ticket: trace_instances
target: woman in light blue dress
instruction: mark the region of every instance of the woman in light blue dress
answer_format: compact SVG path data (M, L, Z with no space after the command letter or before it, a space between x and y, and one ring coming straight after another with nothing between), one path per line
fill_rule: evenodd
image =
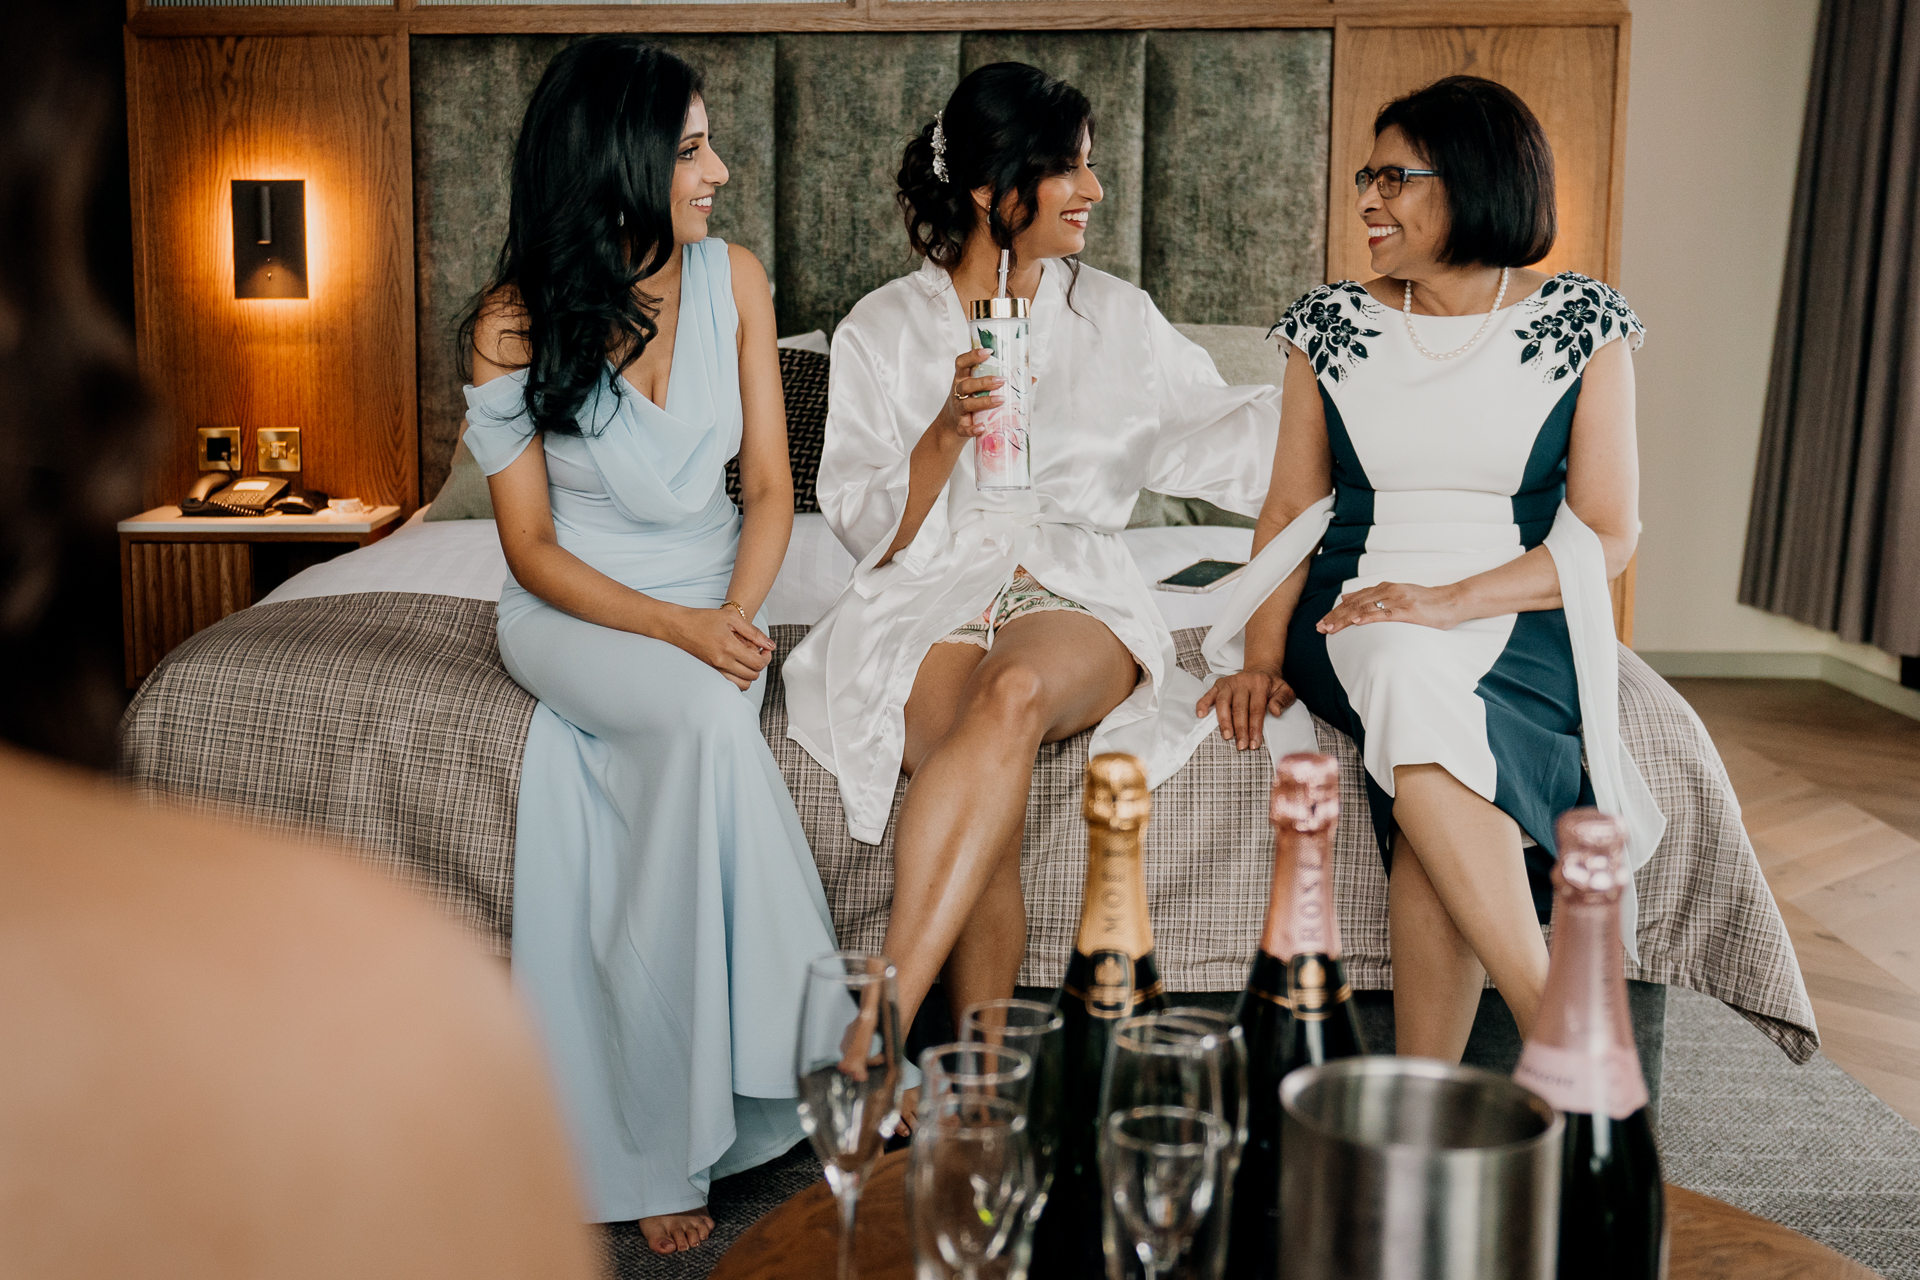
M508 671L540 700L528 734L519 799L513 949L515 976L536 1012L597 1221L638 1220L652 1248L665 1254L700 1243L712 1227L704 1206L710 1179L763 1163L801 1140L792 1060L805 963L836 945L825 899L798 817L758 725L772 643L753 620L781 563L793 517L770 288L755 257L705 234L713 196L728 172L713 151L697 77L685 64L628 36L578 42L553 60L530 105L514 159L509 235L492 286L468 322L474 373L464 440L488 476L510 574L499 601L498 642ZM739 452L745 516L724 493L723 467Z

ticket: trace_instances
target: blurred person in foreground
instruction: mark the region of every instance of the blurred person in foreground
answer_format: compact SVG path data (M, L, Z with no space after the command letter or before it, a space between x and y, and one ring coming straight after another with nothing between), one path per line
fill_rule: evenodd
M0 44L0 816L0 1273L9 1276L239 1276L574 1277L594 1274L595 1257L541 1063L505 975L427 906L346 857L136 801L84 767L109 761L117 704L113 655L99 639L98 565L113 552L113 519L135 508L156 419L135 375L129 343L91 290L79 242L95 140L113 101L106 69L87 62L81 24L46 0L12 7L8 40Z

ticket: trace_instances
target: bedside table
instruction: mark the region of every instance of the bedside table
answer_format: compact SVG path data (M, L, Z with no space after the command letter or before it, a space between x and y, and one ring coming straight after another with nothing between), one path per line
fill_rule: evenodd
M246 607L304 568L379 540L395 527L401 508L386 504L354 516L331 512L307 516L184 517L177 506L158 507L118 523L127 687L137 686L170 650L196 632Z

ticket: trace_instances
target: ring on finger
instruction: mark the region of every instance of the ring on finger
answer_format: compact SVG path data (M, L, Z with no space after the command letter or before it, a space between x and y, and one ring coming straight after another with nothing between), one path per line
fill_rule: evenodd
M964 393L956 389L953 398L958 402L964 402L973 397L968 393Z
M1376 600L1374 603L1374 607L1378 610L1385 611L1388 607L1384 600Z

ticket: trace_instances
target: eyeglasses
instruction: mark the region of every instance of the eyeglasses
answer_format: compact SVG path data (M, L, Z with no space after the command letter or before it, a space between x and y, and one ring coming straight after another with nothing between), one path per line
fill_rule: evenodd
M1399 195L1406 180L1415 177L1438 176L1438 171L1389 165L1376 170L1365 168L1358 170L1355 175L1357 193L1362 194L1377 181L1379 192L1383 199L1393 199Z

